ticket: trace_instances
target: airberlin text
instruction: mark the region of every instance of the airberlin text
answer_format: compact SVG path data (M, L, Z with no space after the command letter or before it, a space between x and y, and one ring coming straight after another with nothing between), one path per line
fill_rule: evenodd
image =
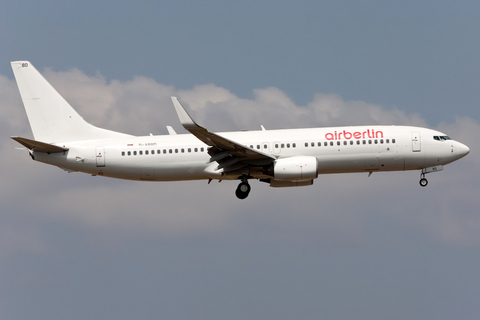
M367 129L366 131L360 132L351 132L344 130L339 132L335 131L332 133L326 133L325 136L326 140L337 140L346 139L348 140L353 138L355 139L376 138L383 138L383 131L375 131L372 129Z

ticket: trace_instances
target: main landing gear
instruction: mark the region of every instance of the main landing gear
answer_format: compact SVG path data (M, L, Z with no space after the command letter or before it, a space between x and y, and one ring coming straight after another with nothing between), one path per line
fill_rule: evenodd
M238 186L235 192L237 198L241 199L245 199L249 194L251 190L251 188L248 182L248 180L246 176L242 176L242 181Z

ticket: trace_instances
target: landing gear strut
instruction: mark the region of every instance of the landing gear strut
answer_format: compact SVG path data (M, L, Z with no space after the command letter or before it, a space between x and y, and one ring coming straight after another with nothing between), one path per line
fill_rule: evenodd
M426 170L422 169L421 176L421 178L419 182L420 186L425 187L428 185L428 181L425 177L426 172L424 171Z
M243 178L242 176L242 181L238 186L235 192L236 196L240 199L244 199L248 196L250 191L251 191L251 188L249 184L246 176L244 176Z
M438 165L438 166L429 167L425 168L422 169L420 178L421 178L419 182L420 186L424 187L427 186L428 182L425 176L427 173L443 171L443 167L442 165Z

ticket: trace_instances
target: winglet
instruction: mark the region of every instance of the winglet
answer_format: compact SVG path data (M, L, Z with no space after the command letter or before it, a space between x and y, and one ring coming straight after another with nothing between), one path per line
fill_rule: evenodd
M197 128L199 127L189 115L184 108L180 103L177 98L172 96L171 98L178 116L181 123L184 127L186 130Z

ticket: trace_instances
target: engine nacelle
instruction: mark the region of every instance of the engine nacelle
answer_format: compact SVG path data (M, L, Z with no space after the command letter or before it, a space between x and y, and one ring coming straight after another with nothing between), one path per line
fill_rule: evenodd
M307 156L297 156L295 157L285 158L276 160L273 166L273 175L275 180L292 181L292 182L307 181L318 178L318 162L315 157Z

